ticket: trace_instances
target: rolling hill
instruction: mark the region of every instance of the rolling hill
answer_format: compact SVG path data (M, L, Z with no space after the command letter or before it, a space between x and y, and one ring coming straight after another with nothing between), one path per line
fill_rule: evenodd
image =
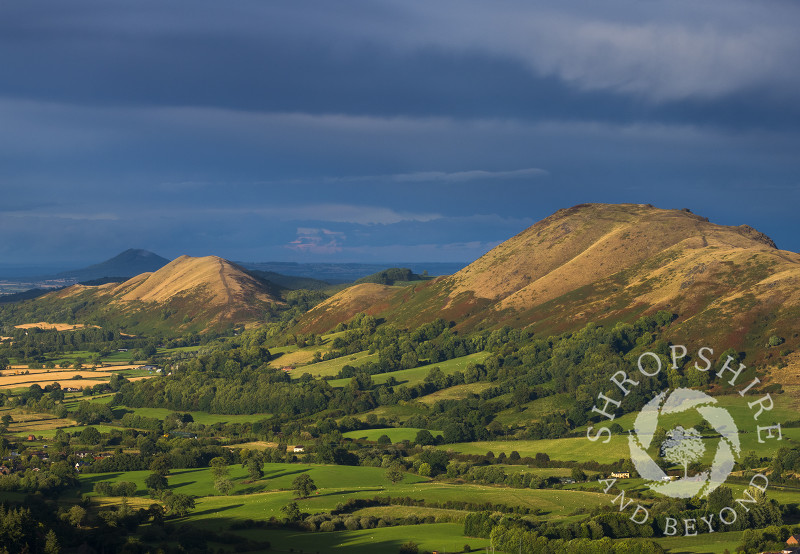
M679 316L672 328L675 340L746 349L764 345L771 334L793 337L800 331L800 254L779 250L768 237L746 225L735 227L714 224L687 210L666 210L638 204L583 204L557 212L516 235L454 275L393 291L382 290L376 302L376 290L356 287L347 289L310 311L301 323L302 330L319 332L346 319L358 308L408 328L439 317L454 321L463 329L481 329L507 324L549 334L577 329L589 322L630 321L643 314L668 309Z
M237 265L215 256L201 257L181 256L154 272L143 273L121 283L110 283L97 286L74 285L27 302L6 308L10 317L16 320L28 316L58 320L88 322L131 330L160 330L173 334L190 331L201 331L224 328L232 324L247 324L262 320L267 305L283 303L279 298L279 287L255 277Z

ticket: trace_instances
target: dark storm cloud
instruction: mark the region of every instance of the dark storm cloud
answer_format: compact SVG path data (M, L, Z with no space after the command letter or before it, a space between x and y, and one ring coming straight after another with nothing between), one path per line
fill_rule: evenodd
M794 2L646 2L627 0L564 3L431 1L265 3L261 2L53 1L10 2L0 7L0 198L0 255L19 260L58 256L91 259L136 245L167 255L213 253L246 260L335 256L350 260L470 259L558 208L587 201L648 202L665 207L688 207L721 223L748 223L774 235L782 246L800 248L793 210L800 187L800 106L800 75L793 69L800 50L800 8Z
M7 6L0 27L0 59L5 70L0 77L0 89L10 96L101 105L209 106L258 111L384 115L636 120L670 120L751 125L770 117L775 123L798 125L798 76L792 69L800 41L793 29L799 10L790 3L768 3L760 9L742 1L724 4L608 2L599 11L593 3L576 3L569 12L560 6L522 2L480 3L445 2L346 3L312 2L290 5L256 2L141 2L125 4L99 2L28 2ZM748 108L759 98L755 114Z

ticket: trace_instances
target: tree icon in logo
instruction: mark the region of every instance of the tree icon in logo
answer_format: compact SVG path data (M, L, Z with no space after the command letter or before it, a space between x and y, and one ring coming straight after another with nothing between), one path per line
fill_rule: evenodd
M688 498L698 495L705 496L725 482L735 463L734 453L739 456L741 450L737 428L733 419L727 410L718 406L714 398L702 392L684 388L678 388L668 395L664 391L646 404L637 416L634 425L634 432L629 435L631 459L639 474L648 481L647 485L650 489L667 496L678 498ZM699 432L693 428L688 429L678 426L670 432L661 447L665 460L684 466L684 477L672 481L647 452L652 443L660 418L667 415L688 412L692 410L700 414L720 436L713 461L710 468L696 475L688 476L688 465L702 458L706 447Z
M660 446L664 457L667 461L684 466L684 477L688 479L688 465L700 459L705 452L706 449L699 432L693 428L685 430L681 425L669 432L667 440Z

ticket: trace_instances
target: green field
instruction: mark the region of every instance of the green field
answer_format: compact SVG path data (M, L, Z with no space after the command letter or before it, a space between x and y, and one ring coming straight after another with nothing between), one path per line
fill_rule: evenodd
M355 354L344 356L307 365L302 365L291 371L292 378L297 379L307 372L315 377L336 376L346 364L357 367L367 362L373 362L378 360L378 353L369 354L366 350Z
M437 551L450 553L461 552L465 544L469 544L474 550L483 549L490 544L488 539L463 537L463 525L455 523L438 523L424 525L400 526L350 531L338 531L327 533L306 533L280 530L270 531L267 536L274 548L283 551L305 552L325 554L334 553L377 554L398 552L401 545L411 540L417 543L422 551Z
M499 422L505 425L520 425L524 426L545 416L561 410L568 410L574 403L574 395L561 393L541 398L539 398L524 405L524 409L520 411L515 408L511 408L498 413L495 419Z
M251 414L231 415L215 414L199 411L191 411L190 414L196 423L200 423L206 425L211 425L217 423L243 423L256 421L269 418L271 414ZM135 413L136 415L153 418L157 418L162 420L168 415L176 411L163 408L131 408L123 406L115 406L114 409L123 409L126 411Z
M575 512L594 508L609 503L609 496L601 493L566 490L536 489L514 489L468 484L449 484L430 482L411 483L410 475L406 477L410 482L393 485L384 480L371 486L360 482L350 487L324 488L311 471L310 474L321 488L311 498L296 500L302 512L314 513L329 511L348 498L373 498L377 496L408 497L429 502L462 501L520 506L541 510L541 517L556 519L569 519ZM215 515L223 511L226 519L263 519L272 516L281 517L281 508L296 499L291 491L266 491L252 494L236 494L227 497L217 496L207 496L197 500L197 511L190 516L191 520L208 519L207 525L215 525ZM211 481L204 479L204 486L194 482L188 488L178 487L177 491L186 493L211 487ZM289 483L299 474L290 468L297 464L291 464L281 477ZM264 485L269 488L276 487L275 483ZM242 490L244 486L237 485L235 490Z
M630 456L627 437L624 433L612 436L609 443L602 445L605 435L597 442L592 442L584 436L554 439L506 441L483 441L442 445L437 448L468 454L485 454L491 450L497 456L501 451L508 455L515 450L523 457L533 456L537 453L546 453L552 460L565 461L611 463ZM781 447L797 447L800 442L800 428L786 428L782 430L783 440L768 440L763 444L759 444L756 433L739 433L743 455L752 450L762 456L774 454ZM710 463L716 451L716 448L708 448L704 455L704 460ZM708 439L709 444L713 445L715 441Z
M252 483L244 483L247 479L247 471L239 465L229 465L229 474L234 483L233 495L244 494L252 495L257 492L286 490L286 495L291 496L292 481L301 473L308 473L320 489L331 489L340 490L347 487L356 490L369 489L371 493L385 486L391 486L385 476L385 469L372 467L298 464L266 463L264 467L264 478ZM216 495L210 468L174 469L168 477L169 486L179 492L196 496L209 496ZM150 471L131 471L122 473L100 474L85 474L81 476L82 492L89 493L97 481L128 481L136 483L140 490L140 494L146 494L144 482ZM429 479L412 474L407 473L401 485L425 482ZM333 499L334 504L342 499Z
M612 463L629 456L628 443L627 438L616 434L607 445L589 441L586 437L581 437L557 439L506 441L483 441L442 445L437 448L468 454L478 454L483 455L490 451L497 455L502 451L508 455L513 451L517 451L522 457L533 456L537 453L546 453L552 460L565 461Z
M763 412L756 421L754 417L760 407L756 404L752 409L748 407L748 402L753 402L759 399L761 395L752 393L743 398L737 394L719 396L715 397L719 406L728 410L740 430L755 434L757 425L765 426L780 422L798 420L798 411L791 406L791 399L785 399L780 395L772 395L774 406L772 410ZM693 410L674 415L676 422L687 428L698 425L702 420L701 416ZM638 412L618 416L614 419L614 423L618 423L625 429L632 429ZM585 430L585 426L578 429Z
M702 534L687 537L683 536L667 537L653 539L671 554L718 554L727 549L731 552L735 552L736 547L741 543L743 531L730 531L728 532L716 532L712 535L706 534Z
M406 440L413 442L421 429L415 428L381 428L379 429L372 429L353 431L343 433L343 437L353 439L364 439L370 441L377 441L379 437L386 434L394 444ZM443 434L443 432L431 430L431 434L435 436Z
M400 483L392 484L385 478L385 468L270 463L265 465L265 478L248 483L246 471L240 466L229 466L229 472L234 484L231 496L217 496L209 468L174 470L168 478L170 489L197 497L197 510L189 516L190 520L203 519L209 525L216 525L217 514L224 512L224 519L261 519L281 515L280 508L296 499L290 488L293 480L302 473L307 473L320 488L315 495L298 501L301 510L310 513L329 511L348 498L372 498L376 496L409 497L430 502L463 501L521 506L541 510L543 517L560 519L570 517L577 510L589 509L608 502L607 495L593 492L543 489L512 489L470 484L452 484L436 482L408 473ZM137 496L146 497L144 482L150 471L134 471L108 474L85 474L81 476L82 493L89 495L98 481L128 481L136 483L139 489Z
M422 397L418 398L419 402L430 405L438 401L443 400L462 399L470 396L479 394L483 391L493 386L493 383L487 382L474 382L455 386L443 389Z
M45 439L50 439L54 437L58 429L46 429L30 431L22 431L11 433L15 436L23 436L27 437L30 434L34 434L37 438L41 436ZM91 425L101 433L109 433L114 430L124 429L121 427L116 427L108 425ZM84 430L87 426L76 425L78 426L67 426L60 428L63 431L72 434L78 433Z
M422 382L432 368L437 367L445 374L451 374L457 371L464 371L469 363L481 363L489 354L486 352L479 352L465 356L432 364L428 364L415 368L384 373L373 375L372 379L374 383L379 384L385 383L390 377L394 377L399 383L411 386ZM331 386L338 387L346 386L350 381L350 379L339 379L330 381Z

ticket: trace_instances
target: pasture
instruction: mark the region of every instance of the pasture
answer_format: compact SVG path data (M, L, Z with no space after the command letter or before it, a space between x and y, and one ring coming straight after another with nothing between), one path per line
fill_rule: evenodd
M392 377L396 379L400 384L404 384L410 386L421 383L428 374L432 368L438 367L445 374L451 374L459 371L463 372L470 363L480 363L489 355L486 351L477 353L432 364L428 364L415 368L371 375L373 382L377 384L383 384ZM346 386L351 379L338 379L330 381L331 386L340 387Z
M359 554L393 553L398 552L401 545L411 540L417 543L421 551L435 551L451 553L462 552L465 544L476 550L482 550L490 544L488 539L463 537L463 525L458 523L437 523L421 525L388 527L350 531L338 531L326 533L306 533L289 530L280 530L270 531L267 538L276 550L289 551L318 552L322 554L352 553ZM238 533L248 536L258 537L257 530Z
M257 421L270 418L272 414L247 414L235 415L213 414L201 411L196 411L182 412L179 413L189 413L195 422L205 425L212 425L216 423L245 423ZM176 413L176 410L172 410L165 408L132 408L124 406L114 406L114 411L120 413L119 417L122 418L122 412L130 412L140 416L159 419L163 420L169 414ZM107 402L113 397L109 396L97 400Z
M366 351L357 353L298 367L291 371L291 377L294 379L301 377L304 373L308 373L317 378L337 375L345 365L350 365L354 367L358 367L366 362L377 361L378 357L378 353L370 354Z
M377 441L379 437L385 434L389 437L392 443L397 443L406 440L413 442L421 429L417 428L380 428L376 429L369 429L354 431L343 433L343 437L353 439L362 439L370 441ZM435 436L442 435L441 431L430 430L431 434Z
M615 435L607 445L589 441L586 437L535 440L501 441L482 441L441 445L436 448L468 454L476 454L483 455L490 451L497 455L502 452L509 456L512 451L517 451L522 457L533 456L537 453L546 453L552 460L581 462L596 461L602 463L613 463L629 456L628 441L626 436Z

